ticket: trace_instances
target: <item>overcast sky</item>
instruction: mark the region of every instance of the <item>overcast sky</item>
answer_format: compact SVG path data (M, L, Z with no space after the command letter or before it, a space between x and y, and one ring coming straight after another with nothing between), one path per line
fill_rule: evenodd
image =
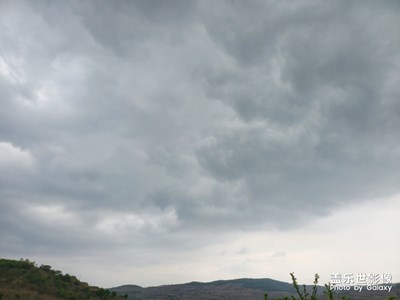
M301 280L311 283L314 272L319 272L326 283L334 272L392 273L394 281L400 281L400 133L400 3L396 1L154 1L0 1L0 257L28 258L78 276L84 281L107 287L125 284L151 285L245 277L267 277L288 281L293 270Z

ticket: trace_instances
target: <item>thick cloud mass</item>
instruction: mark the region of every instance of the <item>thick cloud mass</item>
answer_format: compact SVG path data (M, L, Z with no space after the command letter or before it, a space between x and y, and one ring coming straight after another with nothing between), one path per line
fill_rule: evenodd
M80 252L129 246L138 249L167 249L178 244L186 250L212 243L220 233L265 228L290 229L331 214L338 207L399 193L400 163L400 71L400 7L394 2L303 1L54 1L8 1L0 3L0 221L1 253L9 255L33 253ZM285 251L277 249L275 256L285 256Z

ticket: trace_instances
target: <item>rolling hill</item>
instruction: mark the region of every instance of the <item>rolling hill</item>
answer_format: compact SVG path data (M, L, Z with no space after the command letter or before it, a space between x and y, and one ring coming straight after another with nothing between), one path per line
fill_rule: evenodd
M144 288L136 285L126 285L110 289L110 290L129 295L129 299L135 300L168 299L194 300L219 299L236 299L245 300L264 299L264 293L268 291L269 299L295 294L295 290L291 284L284 282L271 279L259 279L241 278L243 279L221 280L206 283L200 282L192 282L184 284L168 285ZM308 286L309 290L312 287Z
M221 280L206 283L202 282L192 282L184 284L166 285L161 286L144 288L136 285L125 285L110 289L110 290L129 295L129 300L220 300L224 299L237 300L260 300L264 299L264 293L268 292L268 299L275 299L282 298L286 296L297 296L294 287L288 283L271 279L259 279L241 278L243 279ZM379 291L368 291L365 289L361 292L334 292L335 299L341 299L345 296L353 300L373 300L400 299L400 283L392 284L393 287L390 293ZM318 299L329 299L323 293L325 287L317 286L318 294ZM311 286L307 286L308 293L311 293Z
M39 300L54 300L58 299L77 300L85 299L90 300L115 300L128 298L119 295L115 292L102 288L90 286L86 283L80 281L75 277L57 270L52 270L51 266L45 265L38 267L35 263L28 260L19 260L0 259L0 300Z

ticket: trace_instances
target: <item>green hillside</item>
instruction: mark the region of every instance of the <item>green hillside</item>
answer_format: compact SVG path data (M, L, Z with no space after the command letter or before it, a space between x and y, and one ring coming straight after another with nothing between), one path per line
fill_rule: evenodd
M28 260L19 260L0 259L0 300L19 299L23 300L27 299L32 300L38 299L45 300L65 299L70 300L79 300L83 299L92 300L111 300L126 299L128 296L119 296L116 292L112 292L106 289L90 286L86 283L80 281L75 277L57 270L52 270L51 266L46 265L36 266L35 263Z

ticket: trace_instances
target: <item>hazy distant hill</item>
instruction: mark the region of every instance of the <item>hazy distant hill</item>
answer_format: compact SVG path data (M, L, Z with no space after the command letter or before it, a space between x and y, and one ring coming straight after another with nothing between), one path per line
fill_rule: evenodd
M263 300L265 291L268 293L269 299L273 299L286 296L295 295L295 291L292 284L271 279L245 279L221 280L207 283L197 282L193 282L184 284L166 285L155 287L143 288L136 285L126 285L110 289L117 292L129 295L129 300L220 300L224 299L235 300ZM342 296L350 296L352 300L381 300L388 299L389 296L396 296L400 300L400 284L394 284L390 294L385 292L368 291L347 293L336 293L336 299L341 299ZM323 293L324 288L318 285L318 291L319 299L328 299ZM312 287L308 285L308 290Z
M0 259L0 299L3 300L54 300L58 299L77 300L85 299L88 300L111 300L126 299L126 297L119 296L114 292L101 288L89 286L88 284L80 281L74 276L68 274L64 274L60 271L52 270L50 266L44 265L38 267L32 262L28 260L16 260Z
M195 282L173 285L166 285L155 287L144 288L134 285L126 285L110 289L111 290L130 295L128 299L137 300L154 300L152 299L169 300L177 299L186 300L203 300L218 299L247 300L264 299L264 294L267 290L271 299L293 294L296 292L291 284L271 279L254 279L242 278L244 279L224 280L214 281L209 283Z

